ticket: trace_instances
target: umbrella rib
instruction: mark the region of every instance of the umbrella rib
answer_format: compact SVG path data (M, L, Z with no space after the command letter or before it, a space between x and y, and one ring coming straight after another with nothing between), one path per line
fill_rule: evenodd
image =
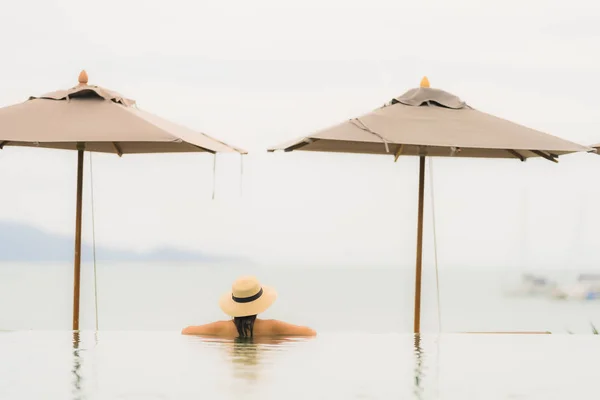
M218 152L193 144L189 142L185 142L201 150L212 154L216 154ZM229 147L231 146L226 145Z
M313 143L319 140L320 139L316 139L309 138L305 139L299 143L293 145L289 147L284 150L286 152L290 152L298 149L305 146Z
M121 148L117 143L118 142L111 142L112 145L116 153L119 157L122 157L123 153L122 149ZM185 142L203 151L213 154L217 153L216 152L212 150L193 144L188 142Z
M119 157L122 157L123 153L122 150L119 145L115 142L111 142L112 145L116 152Z
M509 149L505 150L519 159L523 162L527 159L521 154L515 150Z
M402 152L404 148L404 144L400 144L395 154L394 162L397 162L398 159L402 153Z
M546 159L553 162L558 163L558 156L553 154L548 154L542 151L536 150L531 150L533 153Z

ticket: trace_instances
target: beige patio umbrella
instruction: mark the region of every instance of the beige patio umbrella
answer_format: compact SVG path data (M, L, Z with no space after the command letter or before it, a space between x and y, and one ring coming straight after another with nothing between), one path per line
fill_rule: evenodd
M243 150L231 146L205 135L138 109L134 100L128 99L116 92L97 86L89 85L87 73L83 70L79 76L79 84L75 87L38 96L30 97L27 101L0 109L0 149L6 146L21 146L71 150L77 150L77 190L74 268L73 330L79 330L79 317L82 197L84 151L110 153L120 156L126 154L194 152L222 153L233 152L245 154Z
M508 158L523 161L531 157L540 157L558 163L558 155L592 150L578 144L525 127L474 109L453 94L437 89L430 88L429 81L424 77L419 88L412 89L372 112L270 149L268 151L282 150L287 152L295 150L325 152L358 153L393 155L396 161L400 155L420 157L419 172L417 242L415 291L414 332L420 333L421 270L422 260L423 210L425 158L429 156L449 157Z

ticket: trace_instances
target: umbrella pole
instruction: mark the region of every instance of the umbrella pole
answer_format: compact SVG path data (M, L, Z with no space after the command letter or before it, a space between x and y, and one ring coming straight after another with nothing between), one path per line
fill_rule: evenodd
M73 331L79 331L80 285L81 248L82 208L83 182L83 173L84 151L83 149L78 149L77 178L77 190L76 213L75 243L74 260L74 272L73 295L73 316L72 327Z
M419 165L419 181L418 204L418 214L417 237L416 267L415 282L414 326L414 333L420 333L421 282L422 268L422 256L423 234L424 193L425 167L425 156L420 156Z

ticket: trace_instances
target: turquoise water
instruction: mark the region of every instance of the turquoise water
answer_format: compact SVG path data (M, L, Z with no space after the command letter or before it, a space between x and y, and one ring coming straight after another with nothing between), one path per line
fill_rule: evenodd
M79 340L74 342L72 333L56 331L0 333L0 397L4 400L46 399L50 400L79 399L370 399L560 399L595 398L597 394L598 362L600 358L600 337L589 335L424 335L418 344L410 334L324 334L314 339L267 341L255 343L239 343L182 336L175 332L122 331L116 332L82 332Z

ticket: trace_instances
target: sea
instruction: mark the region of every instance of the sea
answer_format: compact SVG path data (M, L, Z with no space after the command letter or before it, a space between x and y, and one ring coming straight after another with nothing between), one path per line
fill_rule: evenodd
M414 272L406 267L274 266L176 263L98 263L95 272L92 264L82 265L80 332L71 332L73 271L70 263L0 264L0 399L271 399L567 399L596 397L600 352L600 335L592 335L593 325L600 327L600 301L555 299L547 296L516 296L508 293L520 283L522 273L519 269L447 268L439 271L439 286L432 268L423 270L422 335L413 335ZM278 291L278 301L261 317L281 319L317 329L317 337L308 339L286 338L241 342L180 335L183 327L227 318L218 307L218 299L238 276L250 274ZM553 271L537 271L566 284L577 276ZM497 333L513 331L542 333L517 334Z

